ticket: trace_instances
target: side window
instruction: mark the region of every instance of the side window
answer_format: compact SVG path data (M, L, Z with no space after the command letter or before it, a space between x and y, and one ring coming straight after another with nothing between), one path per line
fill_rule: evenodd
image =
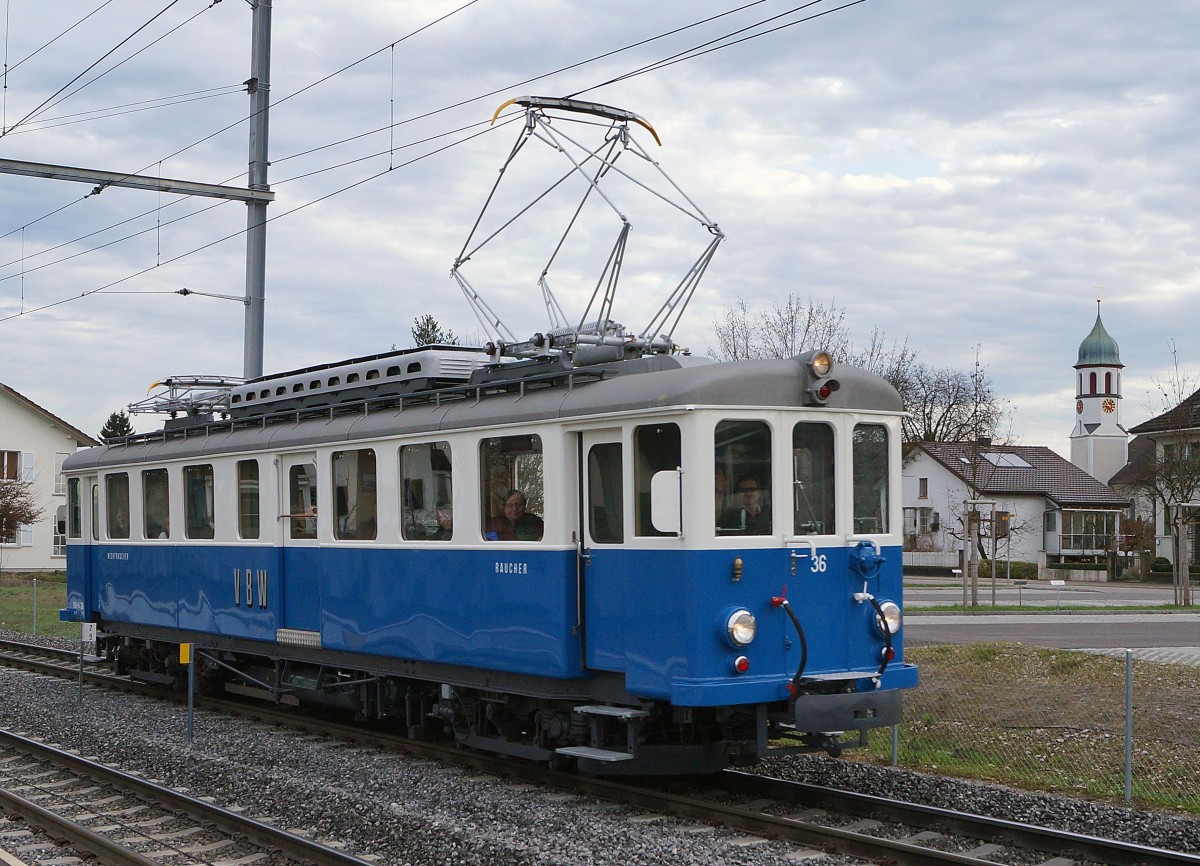
M99 540L99 527L100 521L99 498L99 484L91 484L91 532L93 540Z
M156 469L142 471L144 535L148 539L168 539L170 535L169 506L169 482L167 469Z
M237 464L237 493L239 534L242 539L257 539L260 535L260 502L259 469L258 460L241 460Z
M290 466L288 482L289 490L289 525L290 537L294 539L315 539L317 535L317 479L316 466L313 462Z
M82 537L82 508L80 486L81 482L79 478L73 478L68 480L68 537L77 539Z
M452 458L450 443L443 441L401 447L400 451L401 491L401 521L402 537L407 540L451 540L453 533Z
M129 481L127 473L116 473L105 476L105 496L107 512L107 534L110 539L126 539L130 537L129 520L130 516L129 501Z
M677 469L681 464L681 439L679 427L672 422L639 426L635 428L633 437L634 457L635 536L666 536L675 534L655 529L651 521L651 480L656 472Z
M770 510L771 450L771 430L763 421L722 421L716 425L714 441L714 455L717 469L715 490L719 511L716 525L718 534L769 535L772 531L772 518ZM721 489L722 477L727 485L723 495Z
M485 439L480 442L481 499L482 531L486 540L540 541L543 537L544 487L542 444L538 435L523 435Z
M213 468L211 464L184 467L183 472L185 516L185 536L191 539L213 539L215 534L215 518Z
M623 539L622 447L620 443L595 444L589 450L587 463L588 503L588 525L592 540L597 543L621 543Z
M835 518L834 448L832 428L822 423L800 422L793 428L793 508L794 512L793 531L795 535L818 535L831 534L836 531Z
M853 440L853 453L854 533L888 533L889 495L888 435L885 426L872 424L859 424L854 427Z
M334 528L335 537L342 540L355 539L366 540L375 539L377 534L376 463L375 451L369 448L334 452L331 463L333 476L335 513Z

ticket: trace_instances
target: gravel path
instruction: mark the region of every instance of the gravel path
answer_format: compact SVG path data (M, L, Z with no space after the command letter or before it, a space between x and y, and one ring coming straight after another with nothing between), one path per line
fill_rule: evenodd
M795 845L773 841L747 845L737 832L722 829L696 832L691 822L658 817L573 796L476 776L467 771L206 712L197 712L194 743L185 741L186 710L144 698L85 687L82 704L77 684L0 668L0 726L34 735L160 780L290 828L306 828L317 838L339 842L358 855L372 855L389 864L720 864L724 866L781 866L794 863ZM1122 838L1172 849L1200 852L1200 821L968 783L841 760L805 759L772 761L765 769L770 773L845 788ZM827 857L804 861L821 865L857 862L849 858Z

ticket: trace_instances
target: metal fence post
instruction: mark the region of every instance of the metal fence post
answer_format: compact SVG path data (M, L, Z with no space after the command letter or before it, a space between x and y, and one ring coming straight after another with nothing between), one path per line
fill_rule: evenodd
M37 591L37 577L32 579L32 602L33 606L32 615L32 631L33 635L37 635L38 631L38 614Z
M1125 754L1124 777L1124 799L1126 803L1131 802L1132 784L1132 738L1133 728L1132 709L1133 653L1128 648L1125 652Z
M891 733L891 766L895 767L898 766L899 734L899 725L893 725Z

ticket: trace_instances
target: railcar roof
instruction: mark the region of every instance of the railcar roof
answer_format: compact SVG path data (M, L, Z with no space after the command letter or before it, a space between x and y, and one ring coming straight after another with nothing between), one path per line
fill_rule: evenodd
M488 387L451 389L441 395L377 408L367 401L332 409L293 412L254 421L225 421L130 442L85 450L70 457L64 468L70 471L128 463L158 462L179 458L267 450L302 448L402 434L416 434L578 418L606 413L705 406L761 408L806 406L806 389L811 385L806 366L797 359L740 361L724 363L693 357L661 356L605 366L602 377L551 386L532 385L489 393ZM830 395L825 409L903 411L900 395L882 378L854 367L836 366L831 376L842 386Z

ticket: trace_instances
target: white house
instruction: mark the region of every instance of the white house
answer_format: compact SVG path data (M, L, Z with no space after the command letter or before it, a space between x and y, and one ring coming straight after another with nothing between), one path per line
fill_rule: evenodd
M1129 501L1045 446L1005 446L982 443L916 443L903 470L902 492L906 551L940 553L947 566L962 546L964 502L971 500L992 503L978 507L986 521L994 513L998 557L1038 563L1041 574L1049 563L1067 561L1102 561L1116 549L1122 511ZM985 525L985 549L990 550L992 526ZM920 564L920 557L905 555L909 564Z
M61 470L64 459L82 446L92 446L100 443L4 384L0 382L0 477L32 482L36 502L44 517L36 524L10 527L0 525L0 571L29 571L60 570L65 567L66 490Z

